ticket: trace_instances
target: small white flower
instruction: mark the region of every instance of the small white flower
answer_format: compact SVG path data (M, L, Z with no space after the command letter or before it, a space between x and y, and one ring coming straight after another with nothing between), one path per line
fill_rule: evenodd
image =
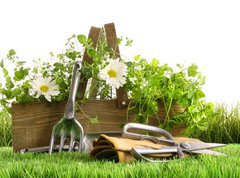
M167 71L165 71L164 74L166 78L170 79L171 78L171 74Z
M136 80L138 79L135 77L131 78L129 78L129 81L134 85Z
M47 78L41 77L43 76L38 76L36 79L31 81L30 84L33 87L29 90L29 94L37 98L42 95L50 102L51 102L51 96L56 96L60 93L58 89L58 87L53 79L49 77Z
M100 78L106 81L106 83L118 89L119 87L123 86L124 83L125 85L127 72L127 66L122 62L118 60L120 59L109 59L109 63L105 68L101 70L99 74Z

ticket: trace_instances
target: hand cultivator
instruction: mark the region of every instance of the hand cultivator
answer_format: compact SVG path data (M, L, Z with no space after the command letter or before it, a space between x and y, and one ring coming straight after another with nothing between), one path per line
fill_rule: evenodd
M49 153L51 154L52 153L54 148L54 144L56 141L56 139L60 139L60 144L58 149L60 153L61 152L67 139L69 139L69 149L67 150L72 151L77 145L77 150L81 152L83 149L83 140L84 132L82 127L80 123L76 120L75 115L75 105L76 95L78 87L80 76L80 64L81 63L77 62L74 65L73 70L69 96L66 107L65 111L64 116L53 128L49 149Z

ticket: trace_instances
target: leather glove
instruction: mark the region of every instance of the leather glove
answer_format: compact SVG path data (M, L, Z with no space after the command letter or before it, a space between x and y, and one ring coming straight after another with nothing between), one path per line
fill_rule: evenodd
M141 147L141 148L145 147L146 148L159 149L165 145L157 143L157 144L149 140L136 140L119 137L110 137L106 135L103 134L99 136L99 138L94 141L93 144L94 149L91 151L90 155L95 158L98 159L113 160L117 162L124 162L129 163L135 160L133 156L131 154L131 149ZM183 137L174 137L175 142L201 142L200 140ZM151 157L156 158L167 158L172 157L177 154L167 153L169 154L158 154L150 155ZM184 153L185 157L188 154Z

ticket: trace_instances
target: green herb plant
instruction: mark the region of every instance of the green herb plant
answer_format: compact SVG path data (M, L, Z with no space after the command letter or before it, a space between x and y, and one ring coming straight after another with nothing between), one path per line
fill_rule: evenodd
M72 69L73 64L75 60L81 57L81 53L76 50L75 41L75 34L69 38L66 44L65 43L66 48L63 53L55 55L51 51L50 56L50 60L44 61L40 59L34 60L32 65L27 65L26 61L21 60L13 49L9 50L9 54L3 60L2 58L0 68L3 75L3 82L0 86L0 104L5 108L9 109L11 103L29 103L45 101L45 97L41 96L37 98L32 97L29 93L29 89L32 87L29 83L33 76L37 76L40 75L44 77L50 77L55 80L60 92L60 94L52 99L53 102L62 101L67 99L68 95ZM11 72L10 68L15 69Z
M133 113L135 116L134 122L149 123L149 118L154 116L159 122L159 126L169 130L176 124L185 124L187 128L185 133L189 135L196 127L203 129L203 125L206 124L206 117L203 117L206 107L203 106L205 94L201 89L205 82L205 78L198 69L197 65L193 64L187 67L177 64L177 69L174 69L167 64L160 65L160 63L156 58L149 62L149 60L143 58L139 55L136 55L133 60L124 58L122 58L128 69L128 73L126 77L127 81L123 86L128 93L131 100L128 109L129 113ZM107 55L116 56L116 50L107 45L104 34L102 34L96 49L93 49L89 41L84 35L78 36L79 42L84 46L88 53L93 59L93 63L89 65L87 63L82 66L88 79L92 78L94 81L89 93L94 92L95 89L95 95L102 99L108 99L113 98L111 86L106 85L105 81L101 80L98 75L103 66L107 64L106 57ZM164 108L166 115L163 122L158 116L159 108L159 103L161 103ZM125 41L125 46L131 46L132 42L129 38L124 39L122 38L117 40L118 45ZM172 107L179 106L185 112L179 113L173 113ZM199 109L202 105L202 109L198 114L199 117L195 118L194 111Z
M128 81L125 86L128 90L130 94L131 102L130 111L136 112L136 120L144 123L148 123L150 117L154 116L158 119L159 105L160 103L164 108L166 115L163 122L159 122L159 126L170 130L174 124L184 124L188 127L195 127L200 124L200 120L203 121L204 117L194 118L192 110L197 110L205 95L202 89L205 81L205 77L198 70L197 65L193 64L187 67L177 64L177 69L174 69L167 64L160 65L158 59L153 59L150 63L139 55L134 58L133 62L127 62L129 69L128 77ZM183 111L179 113L173 113L172 107L179 106ZM177 116L181 115L181 121L179 121L180 116L177 123ZM199 120L199 123L194 121Z
M128 93L131 100L128 109L129 113L134 113L135 117L135 121L143 123L148 123L150 117L155 116L159 121L159 127L171 128L173 124L178 124L183 123L192 128L199 127L205 123L206 119L202 116L205 111L203 107L200 114L196 115L195 111L201 107L205 95L202 89L206 78L199 71L197 65L193 64L187 67L177 64L177 69L174 69L167 64L161 64L156 58L150 61L138 55L131 60L124 57L121 60L126 64L128 72L127 71L126 82L123 86ZM84 35L74 35L69 38L62 53L55 55L51 52L50 55L50 60L44 61L39 59L34 61L32 66L28 67L25 61L20 60L17 56L15 50L10 50L6 58L1 60L1 68L5 84L0 84L0 91L1 95L0 100L1 104L4 108L8 108L12 102L19 103L31 103L35 102L46 101L44 97L35 98L28 93L31 88L30 81L33 76L40 75L44 77L50 77L55 80L60 92L59 96L53 96L52 102L65 101L68 97L72 68L75 61L82 59L83 53L78 46L81 45L88 55L93 59L92 63L82 62L82 66L81 70L82 76L82 80L91 79L91 87L84 94L82 102L86 102L93 96L102 99L110 99L115 97L112 87L106 84L106 81L99 78L99 73L108 63L108 58L115 58L117 55L116 50L107 45L105 34L102 32L100 36L99 41L96 48L93 48L93 42ZM132 40L128 38L120 38L115 42L119 45L131 46ZM158 117L159 107L159 102L163 105L166 115L162 123ZM173 113L172 108L177 105L185 111L178 117L178 113ZM13 67L13 74L7 70L5 63L9 62ZM78 94L83 95L83 93Z

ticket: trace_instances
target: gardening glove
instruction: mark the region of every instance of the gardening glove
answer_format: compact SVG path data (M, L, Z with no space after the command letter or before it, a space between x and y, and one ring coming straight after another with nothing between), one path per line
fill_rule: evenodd
M113 160L117 162L124 162L129 163L135 160L133 156L131 154L131 149L133 148L137 148L141 147L141 148L145 147L146 148L159 149L164 146L167 146L162 144L157 144L151 141L147 140L136 140L124 138L114 137L110 137L106 135L103 134L99 136L99 138L94 141L93 144L94 149L91 151L90 155L96 159L100 159ZM183 137L176 137L173 139L177 142L189 142L193 141L196 142L201 142L200 140ZM162 158L166 158L174 156L176 154L169 153L167 154L155 154L151 156L153 157ZM185 157L188 154L184 153Z

